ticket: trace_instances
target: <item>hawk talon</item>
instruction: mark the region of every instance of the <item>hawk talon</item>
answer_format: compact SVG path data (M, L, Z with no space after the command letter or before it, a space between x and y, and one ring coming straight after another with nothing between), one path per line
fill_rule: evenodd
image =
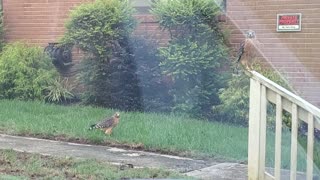
M112 133L112 128L109 128L105 130L105 134L107 135L111 135Z

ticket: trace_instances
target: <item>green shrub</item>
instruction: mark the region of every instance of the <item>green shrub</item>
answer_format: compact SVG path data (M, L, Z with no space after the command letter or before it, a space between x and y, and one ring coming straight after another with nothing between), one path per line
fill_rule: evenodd
M228 83L228 87L221 89L219 95L221 102L221 104L213 108L214 114L219 114L219 119L224 122L234 123L238 124L247 125L249 116L249 99L250 81L250 77L243 72L240 72L239 76L234 76L230 79ZM265 67L263 67L256 62L253 66L255 70L276 83L288 89L290 89L288 85L286 80L282 78L279 74L272 69ZM269 103L268 108L268 115L274 114L275 110L273 105ZM284 112L285 118L285 123L289 125L290 123L290 119L288 114ZM267 116L269 117L268 121L273 123L275 117Z
M117 108L123 110L141 110L141 102L135 63L132 57L132 48L129 44L130 36L135 26L135 21L133 17L133 10L128 1L114 0L96 0L95 2L83 4L72 11L70 19L66 25L67 32L62 40L63 44L71 45L75 45L81 49L86 55L81 65L79 77L85 88L84 99L86 103L112 108Z
M220 117L216 119L220 120L219 119L224 122L228 122L240 124L246 124L248 120L249 106L249 88L250 80L248 76L244 74L240 74L242 75L232 77L228 83L228 87L220 89L220 92L219 97L221 101L221 104L213 108L214 114L221 116Z
M63 44L75 45L80 48L83 52L94 56L97 60L109 62L116 53L121 53L121 48L127 43L127 39L134 29L136 22L133 17L133 9L130 5L127 0L97 0L92 3L85 3L80 5L71 12L70 17L66 24L67 31L62 40Z
M174 106L172 110L175 112L183 112L195 115L198 117L209 116L210 107L219 104L218 90L222 87L222 77L217 71L218 67L220 66L219 59L217 59L215 49L212 48L206 45L202 45L196 41L183 40L179 39L180 42L171 42L169 46L166 48L161 49L160 53L164 60L161 64L164 73L172 77L174 83L169 93L173 96Z
M36 100L34 99L43 100L46 95L46 88L58 75L58 74L51 62L50 58L46 55L40 47L30 46L20 43L13 43L5 46L0 56L0 98L14 99L14 98L26 100Z
M212 32L219 32L219 28L217 26L218 22L216 16L220 14L220 10L215 1L209 0L187 0L189 1L181 0L159 0L154 2L152 5L153 6L151 11L156 17L159 21L161 27L166 30L170 31L172 36L188 36L198 30L204 27L209 26L217 31ZM198 34L207 32L203 30L196 33Z
M223 34L220 29L216 17L220 12L214 1L208 0L192 0L188 1L180 0L160 0L154 2L152 12L159 21L162 28L169 31L172 39L168 46L160 49L160 55L162 59L161 66L164 74L171 77L174 83L170 93L173 97L173 111L185 113L198 117L210 117L212 114L211 107L219 104L218 89L222 88L224 75L219 70L223 65L227 63L227 49L224 43Z

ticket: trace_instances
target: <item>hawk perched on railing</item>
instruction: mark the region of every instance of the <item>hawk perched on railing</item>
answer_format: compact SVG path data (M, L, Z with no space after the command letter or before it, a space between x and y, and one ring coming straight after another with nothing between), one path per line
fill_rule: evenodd
M255 58L256 58L257 52L256 48L259 44L259 43L256 39L255 32L250 30L246 32L246 39L240 44L240 48L238 54L237 62L238 64L241 63L244 68L249 71L253 70L252 69L252 64Z
M100 129L104 131L106 135L111 135L112 131L112 129L118 125L120 119L120 115L119 112L116 112L113 116L95 124L91 125L89 129L91 130L94 129Z

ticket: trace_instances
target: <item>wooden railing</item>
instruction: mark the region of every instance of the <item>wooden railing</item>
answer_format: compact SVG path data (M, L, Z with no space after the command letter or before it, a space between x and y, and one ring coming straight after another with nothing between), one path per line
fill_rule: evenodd
M298 142L297 138L298 134L298 127L299 121L303 121L308 124L307 151L307 155L306 180L313 180L313 163L314 141L314 128L320 129L319 116L320 118L320 110L303 99L292 93L258 73L253 71L251 72L252 76L250 82L250 100L249 123L248 163L248 180L260 180L271 179L280 180L281 176L281 153L282 119L282 115L283 109L291 114L292 121L291 132L291 143L290 180L296 180L297 176L297 154ZM267 103L268 101L276 105L276 113L275 146L275 159L274 176L266 172L265 164L266 154L266 135Z

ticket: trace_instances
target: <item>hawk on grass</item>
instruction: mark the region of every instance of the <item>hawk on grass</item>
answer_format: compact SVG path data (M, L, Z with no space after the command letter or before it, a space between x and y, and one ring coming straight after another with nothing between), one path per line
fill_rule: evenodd
M112 116L113 117L107 118L106 119L95 124L91 125L89 129L91 130L94 129L100 129L104 131L106 135L111 135L112 131L112 129L118 125L120 118L120 114L121 113L117 112Z
M246 39L240 44L240 48L238 54L237 62L238 64L241 63L244 68L249 71L252 70L252 64L257 55L256 52L256 46L260 45L256 39L255 32L251 30L250 30L246 32Z

